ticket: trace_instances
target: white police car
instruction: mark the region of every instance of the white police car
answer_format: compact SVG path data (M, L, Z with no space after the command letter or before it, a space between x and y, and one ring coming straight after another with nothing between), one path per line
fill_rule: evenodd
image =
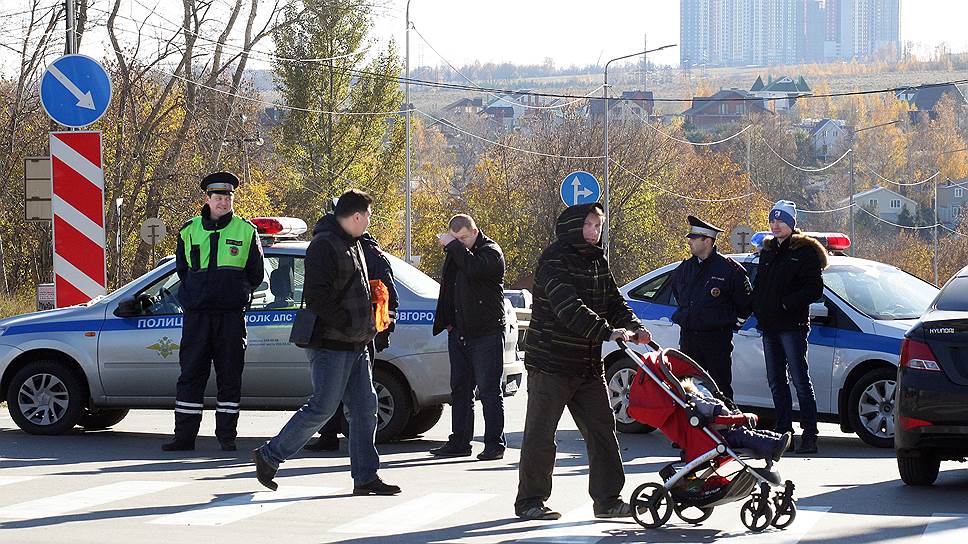
M102 429L118 423L132 408L173 409L179 368L178 355L182 323L181 308L175 296L179 286L173 258L168 258L148 273L108 295L78 306L41 312L0 320L0 391L16 424L29 433L60 434L78 425L88 429ZM373 377L378 398L378 441L414 436L428 430L441 418L442 406L450 398L449 361L445 335L431 336L439 284L406 262L389 255L399 298L397 322L389 348L377 355ZM244 410L291 410L300 407L311 392L311 372L304 351L288 342L291 324L303 290L303 258L309 242L265 239L265 276L246 315L248 337L241 404ZM521 382L524 368L516 353L517 325L512 306L507 302L503 386L506 395L514 394ZM254 218L261 235L296 236L307 229L304 222L287 218ZM206 406L215 407L215 378L211 378L206 391Z
M901 342L905 333L928 306L938 292L937 288L895 267L873 261L841 255L850 245L850 239L842 234L806 233L819 239L833 254L823 275L825 285L822 299L810 306L811 327L808 353L809 371L815 391L820 421L839 422L844 432L854 432L866 443L880 447L892 447L894 431L894 395ZM670 321L676 305L668 279L678 263L672 263L646 274L624 286L619 290L661 347L678 347L679 327ZM772 409L773 403L766 376L761 334L756 328L756 317L751 317L733 337L732 372L735 401L742 406ZM611 342L603 348L610 399L619 429L625 432L642 432L650 430L627 415L628 388L635 371L632 363ZM730 255L755 276L758 254ZM758 233L754 240L761 240L764 233ZM796 408L796 393L792 397Z

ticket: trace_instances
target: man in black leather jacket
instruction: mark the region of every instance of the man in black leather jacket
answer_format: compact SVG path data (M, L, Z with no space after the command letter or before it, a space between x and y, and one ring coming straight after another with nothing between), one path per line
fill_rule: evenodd
M498 244L484 235L470 216L459 214L450 219L448 233L437 235L446 253L433 331L434 336L447 329L451 370L452 406L452 433L444 446L431 450L431 454L438 457L462 457L471 455L470 443L474 435L473 393L476 384L482 404L485 422L484 450L477 457L481 460L503 459L505 449L503 392L501 386L505 324L505 310L503 288L505 265L503 253Z

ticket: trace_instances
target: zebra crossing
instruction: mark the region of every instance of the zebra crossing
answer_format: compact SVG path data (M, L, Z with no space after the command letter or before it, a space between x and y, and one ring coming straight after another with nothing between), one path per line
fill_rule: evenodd
M81 477L21 475L1 475L0 488L30 482L33 490L52 489L52 493L7 505L0 493L0 529L42 530L42 523L18 527L17 522L58 518L60 523L70 523L72 518L107 511L109 515L95 516L95 523L111 523L110 510L120 503L126 507L125 520L137 526L200 527L236 527L245 531L245 521L271 526L281 521L272 514L287 509L297 510L315 532L326 534L329 541L354 540L367 537L403 539L407 534L430 530L433 542L458 542L476 544L512 541L552 543L594 544L615 537L644 537L646 531L630 520L595 520L586 495L556 522L527 522L511 518L510 505L512 500L507 494L487 493L415 492L388 498L354 498L346 487L282 485L277 492L264 491L211 494L218 483L194 480L174 481L140 479L118 481L76 489L76 485L85 483ZM709 530L715 531L715 540L744 543L796 543L809 538L813 529L824 526L825 516L834 515L829 507L800 507L796 521L784 531L770 530L758 534L747 531L740 523L737 508L730 505L717 510L702 526L694 528L674 521L665 531L675 531L680 542L709 541ZM968 542L968 515L961 513L936 513L918 518L923 530L909 542ZM326 518L319 515L321 501L355 501L362 506L350 510L354 515ZM309 510L316 512L315 518L302 515ZM197 503L198 497L209 497L208 502ZM696 530L696 540L690 540L690 530Z

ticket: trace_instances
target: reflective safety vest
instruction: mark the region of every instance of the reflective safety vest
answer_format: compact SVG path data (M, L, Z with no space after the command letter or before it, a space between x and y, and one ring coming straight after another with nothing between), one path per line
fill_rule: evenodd
M197 216L182 228L180 232L184 247L186 260L193 271L208 269L244 269L248 258L254 234L256 229L251 223L235 215L224 228L217 230L208 230L204 228L201 216ZM218 239L214 259L212 257L212 249L211 236L218 234Z

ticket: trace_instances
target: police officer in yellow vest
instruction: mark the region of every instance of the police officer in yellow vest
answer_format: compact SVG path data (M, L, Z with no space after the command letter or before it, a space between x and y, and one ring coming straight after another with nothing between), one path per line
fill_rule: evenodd
M184 311L183 330L179 355L181 371L177 384L174 439L161 447L166 451L193 451L202 416L205 389L213 363L217 381L216 436L223 451L235 451L242 376L246 343L245 310L251 301L253 290L262 283L264 274L263 254L255 225L233 214L234 192L240 182L232 173L218 172L207 175L200 184L206 194L205 203L200 214L184 224L179 233L176 252L176 268L180 283L177 295Z

